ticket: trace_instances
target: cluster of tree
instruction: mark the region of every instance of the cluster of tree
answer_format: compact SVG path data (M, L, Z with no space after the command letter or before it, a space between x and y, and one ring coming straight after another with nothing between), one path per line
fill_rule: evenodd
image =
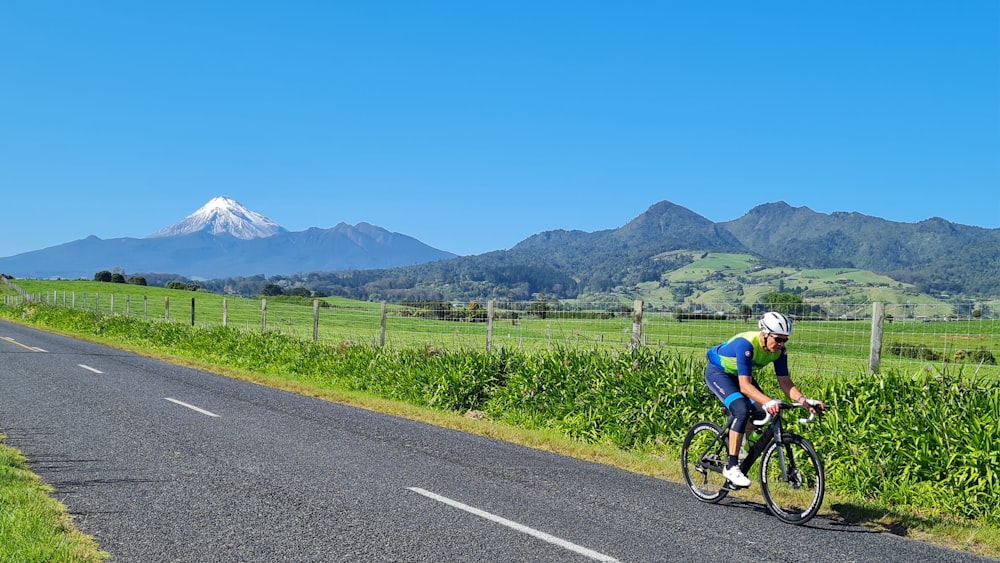
M824 312L819 305L805 303L801 295L795 293L781 292L776 291L764 295L751 305L743 304L736 315L710 311L686 311L680 308L674 310L674 316L678 321L698 319L703 320L725 320L737 318L747 321L768 311L775 311L780 312L794 319L798 319L823 316Z
M404 300L401 304L407 308L402 312L403 316L409 316L436 320L459 321L486 322L487 312L475 301L470 302L466 308L456 308L449 302L438 300Z
M165 287L168 289L175 289L189 291L198 291L202 288L198 285L193 283L179 281L174 281L166 282Z
M392 269L360 270L340 272L313 272L306 274L281 275L268 278L261 276L226 278L199 282L205 290L221 294L238 295L243 297L289 295L320 297L335 296L363 300L398 302L407 301L469 301L495 298L518 301L529 301L541 292L557 298L575 298L581 293L581 286L573 277L551 266L532 264L501 263L470 257L469 261L464 259Z
M177 274L147 273L136 274L134 277L141 277L146 280L147 285L155 287L166 287L167 282L176 281L182 281L186 283L191 283L192 281L181 275Z
M116 268L114 271L103 270L96 273L92 281L112 283L127 283L136 285L147 286L147 281L144 276L138 275L127 277L123 272Z
M410 309L404 310L403 315L440 320L457 320L475 322L486 322L488 315L488 310L475 300L471 300L466 307L456 308L451 302L440 300L403 300L400 304ZM518 310L506 310L497 314L497 318L516 320L522 315L533 316L544 319L553 311L558 308L558 301L550 301L543 291L532 301ZM614 309L602 314L602 318L613 317L618 309ZM595 313L591 312L580 314L578 318L594 318Z
M314 298L327 297L328 295L321 291L314 291L302 286L291 287L286 289L277 283L269 282L263 285L259 291L258 295L265 297L282 296L308 298Z
M809 310L802 297L795 293L791 293L776 291L767 294L761 297L757 302L767 310L776 311L789 316L801 315Z

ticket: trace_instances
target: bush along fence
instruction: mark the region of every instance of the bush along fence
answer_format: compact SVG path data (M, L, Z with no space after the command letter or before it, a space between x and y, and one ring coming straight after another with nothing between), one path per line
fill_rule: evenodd
M274 330L241 331L219 325L190 327L178 322L155 322L33 303L0 308L0 317L24 316L30 322L181 355L274 378L306 382L327 388L364 392L393 400L495 420L520 427L554 430L581 442L605 444L628 450L676 458L685 432L695 421L723 416L719 404L704 385L704 358L652 346L587 348L558 345L541 352L526 349L456 350L433 346L382 347L356 343L319 344ZM809 426L808 435L825 459L830 488L866 504L875 501L894 507L914 507L925 517L944 514L1000 526L1000 503L996 503L1000 460L1000 378L959 368L926 369L924 365L911 371L887 370L876 375L857 371L836 377L795 378L813 396L823 399L829 408L821 423ZM777 392L774 378L763 378L764 389Z
M639 309L619 314L567 310L504 318L498 313L518 308L494 302L494 349L442 347L440 326L470 326L484 333L488 322L421 318L420 311L383 304L298 306L310 322L319 308L320 339L301 338L273 319L289 314L281 308L249 299L256 314L244 329L232 319L241 306L218 301L202 310L211 297L197 296L193 329L188 315L160 309L154 317L154 303L166 305L163 295L148 298L115 296L115 313L105 309L113 299L101 294L101 311L95 310L96 296L76 296L77 308L41 302L41 298L19 295L6 298L0 316L25 318L34 324L96 334L104 338L165 350L271 377L290 378L339 389L363 391L394 400L461 413L472 412L513 425L554 430L581 441L676 456L684 433L694 421L722 416L718 403L704 387L704 347L755 325L755 319L692 312L681 316ZM1000 524L996 491L1000 484L1000 425L1000 378L986 356L971 362L969 351L995 349L998 338L993 320L908 318L886 304L880 321L876 305L867 319L857 309L825 318L802 318L794 329L792 358L797 381L830 407L822 422L809 428L809 437L824 457L831 489L864 502L876 501L897 507L916 507L923 516L954 515L993 525ZM386 344L360 339L322 342L328 324L354 310L365 310L365 322L381 321L385 309ZM539 346L496 345L504 332L535 324L548 335L525 341ZM865 354L874 340L882 340L881 373L868 373L872 358ZM410 329L421 336L394 340L397 323L420 321ZM169 300L189 314L190 299L171 294ZM906 369L887 369L894 357L907 362ZM213 324L206 321L214 307L221 320ZM761 382L767 390L776 391L773 378ZM838 366L837 378L822 370L831 365ZM224 307L229 307L228 326L221 322ZM879 338L872 338L872 327L882 325ZM149 320L140 319L144 301ZM570 331L588 331L584 338Z
M651 309L639 299L630 306L603 303L517 302L490 300L486 303L406 302L398 304L300 298L243 299L210 294L163 290L139 294L148 288L137 287L126 294L59 292L5 295L4 304L39 303L92 311L97 314L197 326L222 326L247 331L279 332L318 343L363 344L379 347L437 347L491 351L499 349L548 350L560 345L581 348L631 349L642 347L671 349L703 359L705 350L739 332L756 329L756 318L766 306L729 303L663 311ZM796 321L789 349L793 373L838 374L859 372L876 373L895 367L907 369L926 364L966 366L978 373L998 374L997 355L1000 351L1000 321L984 318L971 310L960 316L947 306L872 303L864 304L812 304L809 310L790 312Z

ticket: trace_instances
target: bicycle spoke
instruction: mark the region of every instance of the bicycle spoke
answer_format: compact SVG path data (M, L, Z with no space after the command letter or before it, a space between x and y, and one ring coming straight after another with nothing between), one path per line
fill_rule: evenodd
M727 480L720 474L724 464L726 447L725 441L720 438L721 431L717 425L709 422L703 422L694 426L685 439L682 449L682 469L685 480L693 493L698 499L707 502L717 502L728 494L728 490L722 488Z
M801 524L812 518L818 511L822 502L825 486L822 462L810 443L799 436L786 435L780 452L784 454L784 471L782 470L781 457L777 447L773 446L766 452L762 462L762 492L769 509L780 519L788 523Z

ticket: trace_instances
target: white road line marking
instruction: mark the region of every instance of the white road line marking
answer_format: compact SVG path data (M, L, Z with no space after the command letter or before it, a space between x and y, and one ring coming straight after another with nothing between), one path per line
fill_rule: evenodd
M95 368L88 366L84 364L78 364L78 367L80 367L86 370L88 370L96 374L103 374L103 372Z
M28 350L38 352L46 352L46 350L36 347L26 345L21 343L10 337L0 337L0 339L4 340L11 343Z
M211 417L220 417L220 415L215 414L211 412L189 404L183 402L172 398L165 398L165 400L172 402L179 405Z
M408 489L424 496L452 506L494 522L514 529L542 540L580 554L595 560L611 563L619 563L617 559L540 531L531 528L442 496L417 487L408 487Z

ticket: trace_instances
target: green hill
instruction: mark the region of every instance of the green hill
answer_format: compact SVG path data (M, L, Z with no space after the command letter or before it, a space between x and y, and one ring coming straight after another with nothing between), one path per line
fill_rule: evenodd
M854 268L832 268L800 269L789 267L768 267L757 257L746 254L676 251L660 256L664 259L676 260L686 258L687 264L664 274L661 280L640 283L628 294L629 298L640 298L654 307L701 306L707 309L712 305L755 302L765 295L774 291L798 294L807 303L823 303L862 304L878 301L890 303L941 303L942 300L921 293L915 286L894 280L888 276Z

